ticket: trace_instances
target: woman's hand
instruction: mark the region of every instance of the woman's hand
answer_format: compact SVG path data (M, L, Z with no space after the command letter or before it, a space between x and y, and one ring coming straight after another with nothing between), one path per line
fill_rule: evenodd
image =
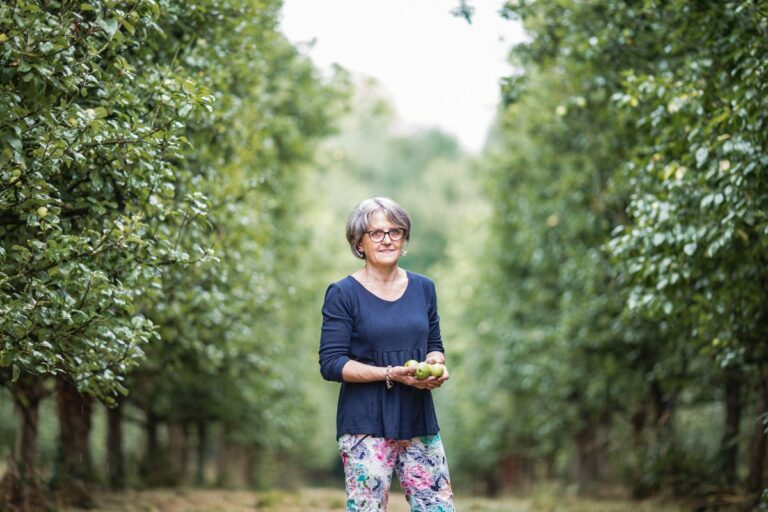
M442 377L436 378L431 376L422 380L417 379L413 376L416 371L415 367L396 366L391 368L390 373L391 379L402 384L414 387L418 389L431 390L438 388L450 377L446 366L444 370Z

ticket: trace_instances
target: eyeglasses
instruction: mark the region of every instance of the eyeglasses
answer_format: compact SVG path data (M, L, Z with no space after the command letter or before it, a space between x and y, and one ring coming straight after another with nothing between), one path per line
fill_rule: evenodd
M383 241L386 235L388 235L391 241L398 241L402 239L405 234L405 229L399 228L395 228L387 231L379 230L374 230L366 232L374 243L378 243Z

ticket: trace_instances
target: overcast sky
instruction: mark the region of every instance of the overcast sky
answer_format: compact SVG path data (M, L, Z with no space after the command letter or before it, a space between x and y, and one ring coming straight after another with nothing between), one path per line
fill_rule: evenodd
M472 152L479 152L493 117L499 96L498 79L511 73L506 57L510 47L524 38L520 24L502 19L497 12L502 2L494 0L476 0L472 3L476 8L472 24L451 15L450 10L459 4L459 0L285 0L281 22L282 31L293 43L305 43L315 39L314 47L304 49L322 69L336 62L351 71L376 78L389 93L399 116L408 126L437 127L456 136L464 148Z

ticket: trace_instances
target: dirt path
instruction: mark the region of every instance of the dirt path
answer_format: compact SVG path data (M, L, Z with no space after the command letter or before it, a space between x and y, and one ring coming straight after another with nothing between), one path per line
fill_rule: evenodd
M256 511L273 512L345 512L345 495L343 489L311 488L302 488L294 491L279 490L258 492L252 491L195 489L172 489L100 494L96 496L99 506L96 510L106 512L252 512ZM533 499L523 499L508 497L497 499L476 498L457 496L456 509L462 512L678 512L684 509L671 504L662 504L653 501L633 502L618 500L593 500L581 499L554 491L538 493ZM402 493L393 493L390 498L388 512L410 512ZM65 512L76 512L76 509L66 509Z
M345 508L345 496L343 490L304 488L294 491L271 491L263 492L222 490L173 489L169 490L133 491L118 493L101 494L97 496L99 506L96 510L106 512L249 512L257 511L304 512L343 512ZM521 500L496 501L477 499L462 499L457 502L457 510L476 512L493 511L526 512L530 511L530 504ZM403 493L393 493L390 498L388 512L410 512ZM68 509L68 512L75 512L76 509Z

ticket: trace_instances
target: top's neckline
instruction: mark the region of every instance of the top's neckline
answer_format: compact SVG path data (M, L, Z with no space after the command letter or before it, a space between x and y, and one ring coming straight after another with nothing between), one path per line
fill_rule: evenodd
M401 295L395 299L391 300L385 299L377 295L370 290L354 277L352 275L348 275L348 277L367 293L379 300L386 303L395 303L402 299L407 293L411 283L412 279L410 273L406 270L405 270L407 281L406 286Z

